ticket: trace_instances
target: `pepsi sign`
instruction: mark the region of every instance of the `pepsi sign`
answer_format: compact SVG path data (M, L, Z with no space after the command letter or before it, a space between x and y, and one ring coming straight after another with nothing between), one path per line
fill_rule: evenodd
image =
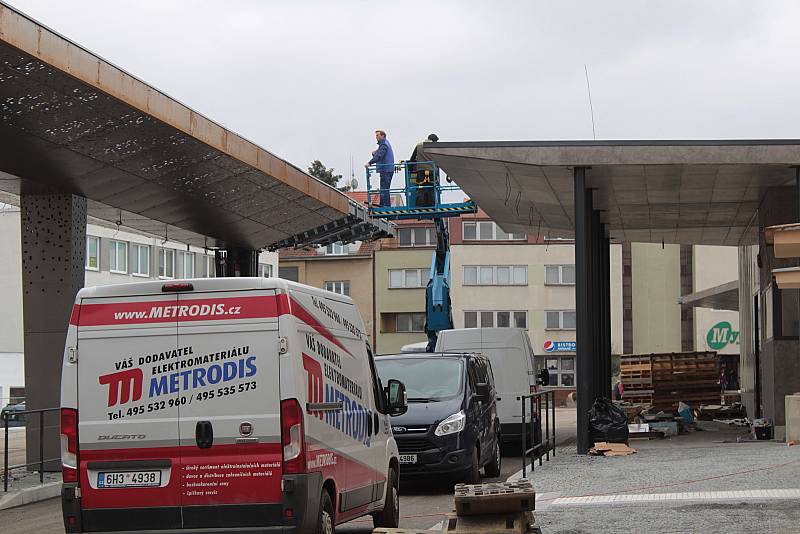
M548 341L550 340L544 342L543 346L545 353L558 352L576 352L576 341Z

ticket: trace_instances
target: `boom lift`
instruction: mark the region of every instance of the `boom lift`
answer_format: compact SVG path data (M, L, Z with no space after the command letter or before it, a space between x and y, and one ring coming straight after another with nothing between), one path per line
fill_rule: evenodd
M442 202L442 192L459 190L458 185L441 185L439 171L435 163L431 161L401 162L395 165L395 172L402 173L404 180L404 187L399 189L390 189L390 195L402 194L406 205L381 207L373 204L379 197L379 190L372 189L370 177L376 170L376 164L367 168L366 173L369 215L375 218L391 220L434 220L436 235L436 247L432 259L430 271L430 278L426 287L426 313L425 330L428 340L427 351L432 352L435 347L439 331L453 328L453 324L450 297L450 248L448 227L444 219L477 212L477 205L471 200L453 203Z

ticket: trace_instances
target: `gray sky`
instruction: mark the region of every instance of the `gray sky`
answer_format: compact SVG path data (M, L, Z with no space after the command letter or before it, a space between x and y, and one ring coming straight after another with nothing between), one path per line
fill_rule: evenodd
M800 3L789 1L525 1L459 2L204 1L10 0L11 4L48 26L254 142L304 168L315 158L348 176L352 153L359 179L374 144L374 129L386 129L398 159L409 157L415 143L433 131L443 140L590 139L592 134L583 66L588 65L598 139L691 138L800 138L800 68Z

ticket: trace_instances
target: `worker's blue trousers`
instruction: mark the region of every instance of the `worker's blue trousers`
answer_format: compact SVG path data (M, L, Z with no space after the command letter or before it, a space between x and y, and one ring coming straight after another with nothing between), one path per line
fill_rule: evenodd
M390 207L391 203L390 198L390 192L391 184L393 173L388 173L380 172L380 207Z

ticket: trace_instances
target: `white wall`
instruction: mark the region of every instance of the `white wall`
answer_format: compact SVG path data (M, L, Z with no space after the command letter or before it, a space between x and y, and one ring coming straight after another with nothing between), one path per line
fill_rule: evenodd
M23 353L23 343L22 288L21 247L20 222L20 213L18 208L0 209L0 249L4 258L0 263L0 317L0 353ZM0 377L0 386L3 383Z
M697 350L715 350L720 354L740 354L740 327L738 311L717 310L705 308L695 308L695 341ZM694 291L700 291L738 279L738 247L712 246L695 246L693 270L694 276ZM730 324L730 330L738 334L731 336L720 333ZM712 342L709 346L709 335ZM717 331L715 336L715 326Z
M0 408L6 405L9 401L10 387L20 387L24 386L24 358L22 353L6 353L0 352Z

